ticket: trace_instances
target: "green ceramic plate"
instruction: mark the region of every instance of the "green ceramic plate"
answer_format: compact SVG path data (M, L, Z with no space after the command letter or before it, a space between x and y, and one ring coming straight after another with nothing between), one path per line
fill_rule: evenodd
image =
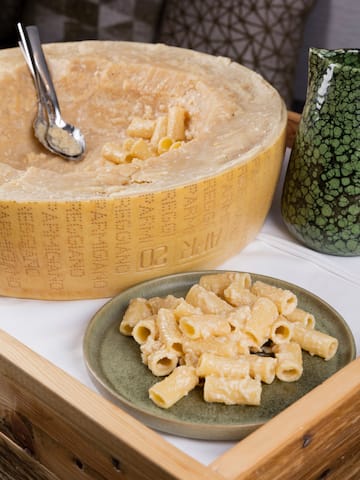
M339 348L336 356L326 362L320 358L311 356L304 352L304 374L298 382L286 383L275 380L272 385L263 385L261 406L229 406L203 402L201 389L197 388L167 411L158 407L148 398L148 388L158 380L141 361L139 347L133 339L120 334L118 328L121 319L130 299L136 297L164 296L171 293L176 296L184 296L190 287L205 273L213 273L213 270L175 274L147 281L124 291L105 304L95 315L90 322L85 333L83 347L86 366L94 383L100 392L150 427L168 433L193 438L215 440L236 440L242 438L290 405L355 358L355 344L352 334L343 318L330 306L315 295L295 285L270 277L252 274L253 280L262 280L293 291L297 295L299 307L314 313L316 320L316 328L336 337L339 341Z

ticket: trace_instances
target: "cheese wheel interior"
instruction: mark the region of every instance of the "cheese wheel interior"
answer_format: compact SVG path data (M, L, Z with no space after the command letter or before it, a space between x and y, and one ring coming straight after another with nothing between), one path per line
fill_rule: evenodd
M0 200L66 200L116 197L156 191L192 182L229 168L239 161L243 161L272 143L284 126L287 111L278 93L256 73L223 57L214 57L196 52L162 45L148 45L134 43L85 41L44 45L44 49L53 78L64 119L81 129L86 139L87 148L85 158L78 163L66 161L46 151L34 137L32 125L36 112L37 99L31 76L19 49L0 50L0 90L2 94L0 117L3 133L0 137ZM185 141L181 147L158 156L119 165L105 160L101 154L102 147L108 142L121 143L126 137L126 129L134 117L156 120L174 106L183 107L187 113Z

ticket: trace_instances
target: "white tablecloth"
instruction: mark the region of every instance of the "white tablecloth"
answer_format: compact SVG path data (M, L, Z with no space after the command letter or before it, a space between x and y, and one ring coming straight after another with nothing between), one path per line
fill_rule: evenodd
M324 255L310 250L297 243L288 233L281 220L279 205L283 174L278 186L271 210L261 231L255 240L242 251L218 267L218 268L246 271L273 276L296 284L314 293L330 304L344 317L351 329L355 338L358 356L360 351L360 257L339 257ZM92 316L108 299L76 301L42 301L0 297L0 328L6 331L92 389L94 388L85 368L82 355L82 338L87 325ZM167 435L163 435L167 440L202 463L208 464L231 446L234 442L218 442L194 440Z

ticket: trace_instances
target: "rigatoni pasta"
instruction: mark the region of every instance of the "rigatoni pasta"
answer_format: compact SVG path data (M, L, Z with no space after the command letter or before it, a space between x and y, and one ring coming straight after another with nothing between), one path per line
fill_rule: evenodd
M214 375L209 375L205 377L204 390L204 400L207 402L212 402L223 403L227 405L260 405L261 397L261 384L260 380L248 377L246 378L239 378L225 377Z
M185 139L185 120L186 112L184 108L179 106L173 106L169 108L168 113L167 136L176 141L181 141Z
M231 330L230 324L227 320L226 316L224 316L213 314L197 314L193 315L180 317L179 325L181 332L187 337L192 339L205 338L212 336L225 336L230 334Z
M267 341L270 335L271 327L277 318L278 314L276 305L269 299L265 297L259 297L253 305L251 309L251 314L245 323L243 331L254 340L254 347L261 348L263 344Z
M223 273L203 275L199 280L199 284L206 289L209 290L222 297L224 296L224 292L231 284L235 282L240 288L244 288L249 289L251 285L251 277L248 273L236 272L223 272Z
M170 374L176 367L178 362L178 358L175 352L167 349L163 347L162 349L155 351L149 355L147 359L147 363L148 367L155 376L165 376Z
M127 309L120 324L119 328L121 333L131 337L133 329L138 322L143 319L147 318L152 315L151 309L146 299L140 298L136 298L131 300Z
M316 355L321 357L327 360L331 359L335 354L337 350L338 346L338 341L336 338L314 329L309 329L305 328L300 325L294 325L293 337L294 341L298 342L302 349L308 351L312 355Z
M215 375L224 377L239 378L249 377L250 371L250 363L247 357L245 356L230 358L221 356L207 352L203 352L200 356L196 370L198 376L204 378L210 375Z
M285 318L287 317L279 316L277 320L273 322L270 328L269 338L274 344L285 343L290 341L293 335L293 324Z
M136 323L132 330L132 335L134 339L137 343L141 345L145 343L150 338L154 340L158 335L158 331L157 326L155 320L156 316L152 316L142 320Z
M252 292L259 296L268 298L274 302L278 309L279 313L285 315L291 313L296 308L297 304L297 299L294 293L290 291L279 288L261 281L256 281L251 288Z
M187 302L196 307L200 308L203 313L211 313L215 314L232 311L232 306L218 296L213 292L206 289L199 284L196 284L191 287L186 296L185 299Z
M314 329L315 327L315 320L314 315L299 308L295 308L290 314L287 314L286 319L290 322L298 323L305 327L306 328L310 329Z
M301 376L303 372L303 367L301 347L298 343L291 341L293 342L284 343L276 345L274 348L275 357L277 358L276 375L280 380L287 382L292 382L298 380Z
M218 402L230 405L259 405L261 401L262 384L270 384L276 381L295 382L303 375L303 350L328 360L334 356L338 347L338 339L315 329L315 319L313 314L298 307L296 294L260 281L253 282L249 273L223 272L218 274L203 275L186 293L185 298L169 295L165 297L139 298L131 300L120 324L120 332L125 335L131 335L139 345L142 361L155 376L166 377L149 388L149 398L161 408L169 408L196 387L203 387L204 402Z
M122 142L118 140L105 143L102 148L101 153L104 160L117 164L130 163L137 160L145 160L152 157L161 155L169 151L174 150L182 146L187 140L186 128L188 113L182 106L173 105L168 108L168 113L153 119L136 116L132 118L126 130L127 137Z
M157 315L156 319L156 323L159 334L159 339L166 349L174 351L181 355L183 349L182 345L183 343L183 339L174 314L172 310L163 308L160 308Z
M275 358L271 357L255 355L248 355L247 358L249 362L249 373L252 378L257 378L266 384L270 384L274 381L276 372L276 368L277 362Z
M172 372L172 373L163 380L153 385L149 390L149 396L153 402L162 408L168 408L175 404L179 400L186 395L198 384L198 378L196 374L195 368L187 366L177 366Z

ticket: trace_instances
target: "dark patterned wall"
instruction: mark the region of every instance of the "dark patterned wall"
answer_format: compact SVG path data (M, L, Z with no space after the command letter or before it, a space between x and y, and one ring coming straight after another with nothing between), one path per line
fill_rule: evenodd
M140 41L154 42L163 0L13 0L1 0L0 17L0 47L17 45L16 22L20 20L26 25L34 24L38 26L43 43L62 41L75 41L89 39Z
M36 23L44 41L65 41L88 39L142 41L153 42L161 6L163 0L34 0L27 0L23 18L24 23Z
M159 41L164 43L229 57L260 73L278 89L289 107L291 106L296 62L302 41L304 24L308 14L316 0L75 0L2 0L0 11L0 41L2 46L17 45L16 21L21 20L25 25L37 24L43 42L72 41L87 39L120 40L148 42Z
M286 102L290 105L292 98L292 88L296 63L302 41L304 25L307 16L314 4L314 0L167 0L164 9L158 40L168 44L180 46L218 55L227 56L260 73L279 90Z

